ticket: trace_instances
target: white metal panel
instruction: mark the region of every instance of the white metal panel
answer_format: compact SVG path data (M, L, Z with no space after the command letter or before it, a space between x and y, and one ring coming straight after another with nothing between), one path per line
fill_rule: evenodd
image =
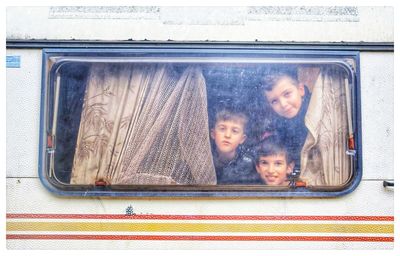
M306 42L393 42L393 19L394 15L393 7L350 7L302 7L296 6L252 7L118 7L7 7L7 39L49 39L102 40L154 40L199 41L209 40L226 41L283 41Z
M61 197L55 196L46 190L37 178L8 178L7 183L7 213L31 213L74 214L125 214L128 206L132 205L134 213L139 214L198 215L319 215L388 216L393 216L394 202L392 189L383 188L381 181L363 181L355 191L347 196L335 198L316 198L310 199L302 198L232 199L147 199L125 198L121 199L107 198L83 198ZM29 201L25 196L29 194Z
M123 249L147 250L235 250L320 250L376 250L393 249L393 243L343 242L338 243L332 242L293 242L271 241L266 242L254 241L164 241L146 241L142 240L136 241L94 241L82 240L78 241L70 240L7 240L7 249L58 250L125 250ZM297 251L295 255L309 255L307 251L301 252ZM350 252L343 253L337 254L335 255L355 255ZM289 256L293 252L287 252Z
M23 50L7 49L7 56L20 56L20 68L7 68L6 73L7 123L6 121L7 141L6 149L7 151L7 168L6 173L7 177L38 177L38 150L40 114L40 98L42 58L41 50Z
M362 124L363 164L363 179L394 179L394 116L394 58L393 53L371 52L366 52L361 54L361 100Z
M336 199L233 199L211 200L207 199L191 200L147 199L143 200L131 199L104 199L96 198L88 199L66 198L56 197L44 190L37 178L10 179L7 182L7 200L12 203L7 204L7 213L64 214L117 214L124 215L126 207L131 205L137 215L196 215L277 216L393 216L393 191L383 189L381 182L369 181L363 182L357 191L348 196ZM85 240L20 240L8 239L7 244L8 248L41 249L170 249L275 249L388 249L393 248L393 243L367 242L320 242L310 241L306 242L274 241L222 241L153 241L135 240L115 241L99 240L95 241ZM47 220L39 219L33 220L23 219L18 221L49 222L110 222L133 221L125 220L78 220L59 219ZM190 233L155 232L150 229L146 232L139 233L139 235L190 235ZM163 220L138 220L139 223L164 223L169 221ZM185 223L202 223L200 220L174 221L179 225L185 225ZM229 236L239 235L236 233L217 233ZM383 236L386 234L375 234L372 229L370 235ZM19 234L29 234L29 231L20 230ZM238 223L234 221L224 220L222 223ZM220 221L208 221L204 223L221 223ZM93 234L106 234L106 232L98 231ZM15 219L8 219L8 223L14 223ZM46 232L35 231L30 232L46 234ZM18 231L9 231L8 233L18 234ZM311 223L321 223L321 221L311 221ZM118 232L113 235L120 235L125 233ZM253 223L248 220L240 223ZM62 231L58 233L70 234L68 232ZM91 232L82 231L83 235ZM29 194L29 201L25 196ZM302 223L289 221L288 223ZM348 221L344 224L353 224ZM341 223L333 221L329 223ZM384 222L388 225L392 222ZM364 223L359 221L354 223ZM369 223L381 224L376 222Z

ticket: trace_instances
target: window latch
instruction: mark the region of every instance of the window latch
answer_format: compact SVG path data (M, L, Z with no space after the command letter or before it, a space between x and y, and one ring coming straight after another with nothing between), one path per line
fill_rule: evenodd
M388 187L394 187L394 181L383 181L383 185L385 188Z
M52 153L53 151L54 153L55 147L55 136L50 134L47 134L47 148L48 152Z

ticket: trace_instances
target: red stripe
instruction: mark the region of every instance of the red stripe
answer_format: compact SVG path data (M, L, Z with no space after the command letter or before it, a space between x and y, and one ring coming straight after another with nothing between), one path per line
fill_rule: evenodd
M36 234L28 235L21 235L7 235L5 239L28 239L61 240L158 240L162 241L173 240L185 240L189 241L196 240L219 241L329 241L352 242L394 242L394 237L376 237L338 236L164 236L160 235L156 236L152 235L34 235Z
M18 218L25 219L25 218L32 219L146 219L169 220L295 220L302 221L300 220L329 221L394 221L394 216L272 216L250 215L134 215L112 214L7 214L6 217L10 219Z

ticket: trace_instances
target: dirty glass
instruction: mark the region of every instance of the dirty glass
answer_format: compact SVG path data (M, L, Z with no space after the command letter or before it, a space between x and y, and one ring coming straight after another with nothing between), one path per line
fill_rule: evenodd
M247 54L161 55L144 56L136 54L116 55L99 53L93 54L89 52L45 54L44 99L45 103L43 141L45 148L42 178L62 191L105 188L109 191L164 191L172 188L176 191L264 191L268 192L319 191L342 191L354 181L356 174L355 147L357 139L355 135L355 59L345 57L300 54L278 56Z

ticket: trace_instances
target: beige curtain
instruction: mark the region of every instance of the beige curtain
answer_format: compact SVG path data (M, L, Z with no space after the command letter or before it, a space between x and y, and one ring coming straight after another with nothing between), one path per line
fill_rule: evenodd
M95 181L102 180L110 184L149 184L153 185L168 184L216 184L216 178L212 160L208 131L207 103L205 81L201 71L198 67L190 66L182 72L176 72L170 65L142 64L94 64L92 67L85 97L71 179L71 184L94 184Z
M308 110L305 117L305 124L309 131L308 135L301 154L301 179L311 186L338 186L346 184L352 174L350 157L346 153L347 146L348 130L346 102L346 94L345 83L348 82L346 76L340 68L323 68L318 77L313 88Z

